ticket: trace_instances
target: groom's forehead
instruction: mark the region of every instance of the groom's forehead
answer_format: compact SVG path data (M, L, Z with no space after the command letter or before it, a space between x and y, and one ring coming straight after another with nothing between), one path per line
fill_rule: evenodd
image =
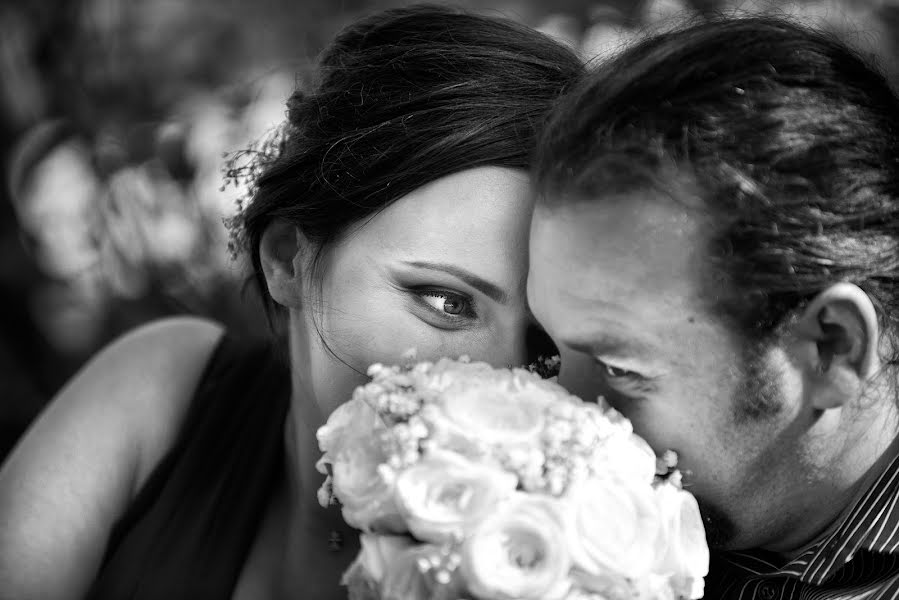
M674 244L680 241L707 239L717 227L715 221L694 189L685 189L672 185L669 189L651 188L637 188L626 191L610 193L601 192L557 191L545 193L537 204L534 214L534 230L539 230L547 221L577 237L578 243L598 246L607 245L608 240L615 240L610 249L618 251L659 253L664 256L666 244ZM567 236L556 233L560 240Z
M547 210L581 204L597 205L614 209L620 209L633 204L644 206L650 201L668 203L678 212L695 216L708 216L709 205L707 198L714 195L714 182L710 181L688 165L645 167L628 166L614 162L588 177L578 177L574 171L567 180L543 184L536 182L538 192L536 196L538 209ZM603 152L596 157L586 159L585 162L605 163L611 160Z
M675 295L685 300L694 297L699 283L703 281L702 267L706 262L708 227L703 214L657 195L631 194L614 198L582 198L576 202L555 205L550 208L538 207L532 232L531 275L541 279L555 279L560 272L576 283L579 297L611 300L636 296L642 300L673 302Z

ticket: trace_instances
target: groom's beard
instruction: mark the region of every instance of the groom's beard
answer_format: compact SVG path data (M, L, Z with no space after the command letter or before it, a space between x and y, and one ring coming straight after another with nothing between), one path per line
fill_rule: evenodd
M780 384L781 380L781 370L769 359L775 338L770 336L758 341L750 341L742 353L741 381L733 396L733 404L737 421L745 424L763 422L778 416L784 408L785 402Z
M758 341L750 342L743 352L741 371L741 381L733 397L733 404L737 423L749 426L757 425L778 416L783 409L785 402L780 385L781 378L776 366L768 362L767 358L775 337L769 337ZM717 504L697 499L706 530L707 541L711 549L718 550L733 549L733 543L739 535L738 526L730 514Z
M724 511L713 504L704 502L697 498L706 533L706 539L711 550L723 550L728 549L732 541L736 538L737 532L735 523Z

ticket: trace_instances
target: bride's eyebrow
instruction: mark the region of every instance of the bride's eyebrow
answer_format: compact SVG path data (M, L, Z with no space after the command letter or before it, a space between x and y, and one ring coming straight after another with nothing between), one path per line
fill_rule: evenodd
M462 268L452 264L422 261L403 261L404 265L417 268L443 272L459 279L482 293L496 302L501 304L505 304L509 301L509 296L501 287L494 283L488 281Z

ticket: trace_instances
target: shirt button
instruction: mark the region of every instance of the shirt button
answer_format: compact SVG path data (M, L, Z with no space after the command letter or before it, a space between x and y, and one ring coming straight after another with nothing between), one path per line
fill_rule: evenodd
M777 589L775 585L767 582L763 582L758 589L758 597L762 600L774 600L777 596Z

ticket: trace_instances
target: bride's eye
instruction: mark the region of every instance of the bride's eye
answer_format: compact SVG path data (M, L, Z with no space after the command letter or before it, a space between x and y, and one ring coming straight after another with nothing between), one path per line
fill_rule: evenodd
M474 316L471 300L463 295L445 291L429 291L420 292L420 296L424 303L443 317L458 318L470 317Z

